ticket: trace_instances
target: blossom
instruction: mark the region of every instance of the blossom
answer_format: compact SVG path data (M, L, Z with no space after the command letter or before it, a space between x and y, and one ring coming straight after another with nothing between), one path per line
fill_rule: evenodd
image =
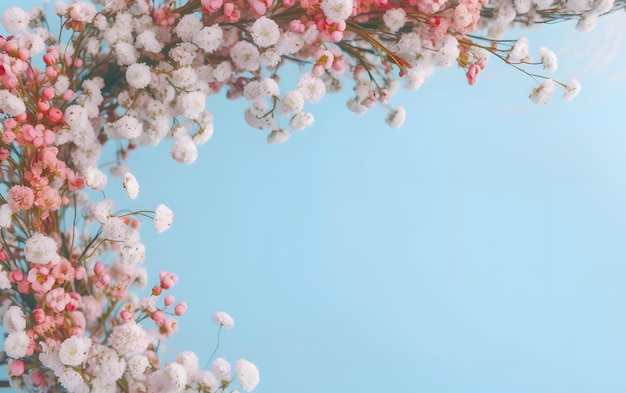
M129 85L137 89L141 89L147 87L151 80L151 71L149 66L144 63L134 63L127 68L126 75L126 79Z
M552 72L556 71L558 64L556 54L552 51L542 46L539 51L541 58L541 62L543 66L543 69L549 72Z
M139 191L139 185L134 175L133 175L129 172L127 172L126 174L125 172L123 186L125 188L127 195L130 199L135 199L138 197Z
M24 256L28 262L32 263L41 264L50 263L54 265L60 262L60 257L57 252L57 245L55 240L41 233L37 233L26 241L24 248Z
M148 335L140 325L133 321L116 326L113 330L110 337L112 347L122 356L127 358L133 355L137 355L143 353L147 348L150 343L150 339Z
M271 19L263 15L262 17L256 20L251 27L250 30L253 40L255 44L262 48L266 48L276 44L280 38L280 34L278 25Z
M353 9L353 0L322 0L321 4L321 8L329 22L334 23L346 20L352 13Z
M21 308L17 306L10 306L6 312L3 317L2 324L7 333L12 333L22 331L26 328L26 321L25 316Z
M171 151L171 155L173 159L180 163L186 164L190 164L196 161L198 155L197 148L192 139L189 135L184 135L176 139Z
M31 343L31 339L25 331L18 331L8 334L4 341L4 350L7 356L16 359L26 356L29 347Z
M170 228L173 222L174 216L172 210L163 204L159 204L155 211L154 226L157 233L161 233Z
M567 101L571 101L573 99L579 94L581 87L580 83L575 79L571 79L565 87L565 92L563 96L563 100Z
M388 10L387 10L383 16L383 20L385 24L391 32L395 32L402 28L406 22L406 11L402 8L393 8Z
M91 339L84 337L72 336L62 342L59 348L58 356L61 363L67 366L78 366L87 360L88 352L91 345Z
M244 359L236 360L235 365L236 377L243 389L249 392L255 389L259 382L259 372L256 366L252 363Z
M226 329L230 329L234 327L234 321L232 317L227 313L222 311L217 311L216 313L215 311L213 318L216 323L221 327L223 327Z
M4 28L8 33L12 34L16 34L25 33L28 29L30 17L22 8L18 7L11 7L4 11L1 18L1 22Z
M532 89L531 93L529 97L533 103L540 104L546 104L550 100L554 93L556 84L553 79L546 79L537 87Z
M397 129L397 128L401 128L405 121L406 117L406 111L404 107L400 106L398 106L394 111L390 113L386 120L387 124L392 128Z

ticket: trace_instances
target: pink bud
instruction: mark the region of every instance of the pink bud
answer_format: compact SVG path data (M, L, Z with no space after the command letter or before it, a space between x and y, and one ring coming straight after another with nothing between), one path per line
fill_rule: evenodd
M165 296L164 301L165 306L168 307L174 303L175 301L175 300L174 296L170 295L166 295L168 296Z
M63 114L61 110L57 108L51 108L48 113L48 118L51 123L56 123L60 121L63 117Z
M14 270L9 273L9 279L14 282L19 282L23 280L24 276L22 272L18 270Z
M75 280L81 280L85 277L86 271L86 270L82 265L75 270L74 277Z
M38 109L42 112L46 112L47 111L50 109L50 105L48 100L42 99L40 99L37 104Z
M165 322L165 316L163 312L159 310L152 313L151 317L155 322L158 325L163 325Z
M46 86L42 91L41 95L43 99L49 100L53 98L54 98L55 94L54 88L50 87L52 86Z
M94 266L94 273L97 275L101 275L105 272L105 268L104 264L100 262L96 262Z
M187 306L185 302L180 302L175 308L174 310L176 315L178 316L182 316L186 310L187 308Z
M14 360L11 365L11 373L15 376L20 376L24 373L25 369L25 365L23 361L19 360Z
M51 53L47 53L43 55L43 60L46 65L51 65L56 63L56 59L54 55Z
M74 91L70 89L67 89L62 95L62 99L66 101L67 101L71 100L74 96Z
M130 322L130 321L134 319L134 313L126 310L124 310L120 312L120 316L122 319L124 323Z

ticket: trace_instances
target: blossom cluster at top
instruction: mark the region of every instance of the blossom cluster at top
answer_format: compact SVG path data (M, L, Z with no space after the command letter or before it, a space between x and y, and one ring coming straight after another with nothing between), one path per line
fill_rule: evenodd
M580 30L591 29L600 15L623 6L611 0L301 0L199 0L177 1L136 0L55 1L50 10L39 7L26 11L14 6L5 10L0 21L8 34L0 38L0 315L7 334L4 344L11 384L16 389L53 392L231 392L236 381L246 392L255 388L259 380L258 368L243 358L232 365L222 358L215 359L211 370L200 370L196 353L182 352L172 364L160 365L156 351L159 339L172 336L187 305L167 293L178 280L173 272L160 272L149 296L140 299L133 290L145 287L150 279L142 264L147 251L138 234L143 219L153 219L156 231L161 233L172 225L173 211L161 204L153 211L118 212L112 199L90 200L83 189L89 188L103 195L110 176L121 177L129 199L139 197L139 183L123 160L137 146L155 146L165 138L173 138L171 157L182 164L196 161L199 146L210 139L214 130L209 98L222 90L231 99L244 98L250 103L242 116L251 127L268 130L268 143L283 143L293 131L307 128L315 121L309 106L323 99L326 93L341 91L347 81L351 91L346 108L361 115L378 104L388 111L387 123L394 129L403 125L406 114L401 106L391 107L389 101L401 85L410 90L418 89L438 67L460 67L471 84L475 84L489 57L494 55L537 81L529 96L534 103L546 104L560 85L565 100L573 99L581 89L575 78L564 84L527 68L541 65L543 72L556 72L557 58L547 47L538 49L539 61L532 60L529 42L524 37L514 42L497 40L512 23L533 24L577 17ZM295 64L302 73L294 85L284 86L279 74L286 64ZM100 164L103 147L112 139L118 147L114 165L107 169ZM220 328L233 327L232 318L221 311L214 316ZM60 32L49 30L47 11L60 17ZM481 28L485 36L474 35Z

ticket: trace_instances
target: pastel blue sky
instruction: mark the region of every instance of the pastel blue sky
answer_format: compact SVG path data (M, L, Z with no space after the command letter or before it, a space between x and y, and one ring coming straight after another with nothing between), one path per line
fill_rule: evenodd
M113 180L106 193L117 200L119 208L153 208L160 202L172 207L177 217L172 229L161 235L153 235L147 225L142 235L148 250L146 265L154 279L159 269L173 269L181 278L173 293L190 306L177 335L165 345L164 360L171 360L177 351L196 350L203 365L215 346L217 330L210 317L215 310L225 310L235 317L236 328L222 333L218 355L233 361L243 356L257 364L262 374L258 393L313 392L544 393L622 392L626 390L626 262L626 180L626 141L623 118L626 66L623 12L605 19L593 33L577 33L571 24L546 25L539 30L511 32L509 38L528 35L534 54L544 44L558 52L560 63L557 80L577 76L584 87L576 101L536 106L526 98L534 81L492 58L476 86L468 87L460 69L440 70L417 92L401 92L391 102L407 107L408 119L402 130L387 129L381 109L359 116L344 110L349 90L309 108L316 115L316 125L278 146L265 145L265 133L246 127L242 114L246 104L213 97L208 105L215 115L215 137L201 148L198 162L186 168L169 160L167 145L132 153L129 165L142 186L138 201L129 201Z

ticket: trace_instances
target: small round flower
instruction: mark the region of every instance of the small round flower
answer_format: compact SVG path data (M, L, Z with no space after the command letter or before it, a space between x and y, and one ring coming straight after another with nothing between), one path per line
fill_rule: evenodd
M49 262L54 265L60 262L60 257L57 252L57 245L55 240L40 233L37 233L27 240L24 247L24 256L27 261L31 263L44 264Z
M22 34L27 32L30 19L29 15L20 7L12 7L5 10L1 18L1 22L6 31L11 34L17 35Z
M581 86L577 79L572 78L566 86L565 88L565 92L562 97L564 101L570 101L574 99L579 93L581 89Z
M543 69L549 72L555 72L558 66L558 61L555 53L549 49L545 48L546 47L541 47L539 51L542 65L543 65Z
M63 341L60 346L58 355L60 360L64 365L71 366L78 366L87 360L89 350L91 346L91 339L84 337L72 336Z
M393 8L388 10L387 10L383 16L383 21L388 28L391 32L395 32L402 28L406 22L406 11L402 8Z
M406 116L406 112L405 107L399 106L391 113L390 113L386 120L386 122L390 127L394 129L401 128L405 122Z
M127 195L130 199L135 199L138 197L139 191L139 185L134 175L133 175L129 172L128 172L124 175L124 179L123 186L125 188Z
M180 163L186 164L190 164L194 162L197 158L198 154L197 148L192 139L189 135L184 135L177 138L172 148L171 153L172 158L176 161Z
M83 176L85 180L85 184L89 187L95 190L103 191L105 186L107 182L107 176L102 172L98 169L93 167L89 167L84 170Z
M220 326L225 328L226 329L230 329L234 327L234 321L232 317L227 313L222 311L217 311L216 313L215 311L213 318L216 323Z
M327 20L332 23L336 23L341 21L345 21L353 12L353 0L322 0L321 4L321 8L325 15Z
M7 356L14 359L18 359L26 356L27 351L31 341L30 337L28 335L25 331L19 331L8 334L4 341L4 350Z
M510 51L506 59L509 63L518 63L524 60L528 56L529 52L529 40L525 37L521 37L515 42Z
M12 333L25 330L26 326L26 320L23 312L21 307L15 306L11 306L6 312L3 318L2 324L7 333Z
M140 325L133 321L114 327L110 337L112 346L122 357L129 357L133 355L139 355L143 353L150 343L150 338L144 329Z
M163 204L159 204L155 211L154 225L157 233L161 233L170 228L173 222L174 216L172 210Z
M150 83L151 79L151 71L149 66L143 63L134 63L127 68L126 75L126 79L129 85L137 89L142 89L146 87Z
M230 49L230 55L232 59L234 64L241 69L245 71L254 71L258 69L260 64L260 53L257 47L253 44L246 41L239 41Z
M304 107L304 99L301 93L297 90L292 90L294 91L289 91L281 98L279 106L279 110L281 114L298 113L302 111Z
M278 129L279 130L274 130L268 135L267 139L267 143L272 144L281 144L285 142L290 138L291 134L292 133L288 130Z
M264 16L256 20L251 27L250 30L254 43L258 46L262 48L266 48L276 44L280 37L280 33L278 25L271 19Z
M252 363L244 359L236 360L235 365L236 377L243 389L249 392L255 389L259 382L259 372L256 366Z
M289 123L290 127L295 130L302 130L310 126L314 123L314 115L308 112L300 112L293 116Z
M547 104L553 95L555 90L556 83L551 79L545 79L539 87L533 88L529 97L532 102L536 104L541 104L539 105Z

